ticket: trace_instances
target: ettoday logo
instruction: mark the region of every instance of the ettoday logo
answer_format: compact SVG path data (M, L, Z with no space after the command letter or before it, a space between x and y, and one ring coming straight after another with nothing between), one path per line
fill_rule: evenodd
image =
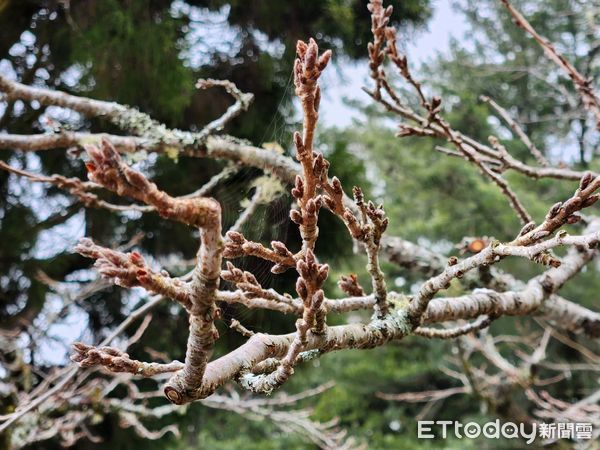
M458 439L464 438L473 439L482 436L489 439L524 439L527 444L531 444L538 438L554 440L561 439L590 440L593 435L593 428L591 423L547 423L517 424L513 422L501 423L498 419L492 422L488 422L483 425L475 422L469 422L465 424L455 421L418 421L418 438L423 439L447 438L451 432Z

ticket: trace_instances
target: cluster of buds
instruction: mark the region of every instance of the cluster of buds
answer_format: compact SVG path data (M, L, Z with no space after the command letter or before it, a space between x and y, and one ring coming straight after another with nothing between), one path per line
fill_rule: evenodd
M317 181L327 177L329 166L329 162L325 159L321 153L312 150L312 143L306 143L301 135L298 131L294 131L293 138L294 144L296 151L295 155L298 161L302 162L306 162L310 165L303 176L308 177ZM302 192L307 193L306 189L301 191Z
M553 205L546 216L547 221L548 220L552 219L562 214L562 215L566 216L567 223L575 223L582 219L581 217L572 213L591 206L597 202L600 198L600 194L596 193L597 194L586 195L586 190L590 189L592 191L596 190L600 184L600 177L590 172L586 172L580 181L580 184L573 197L564 202L559 202Z
M322 201L317 192L321 180L327 176L329 164L320 153L313 151L313 144L320 100L320 89L318 83L318 79L330 60L332 51L325 51L320 57L318 46L314 40L310 39L308 43L298 41L296 50L297 56L294 67L294 75L295 91L300 99L304 115L303 134L294 133L294 142L296 150L296 157L302 166L302 176L297 176L292 194L298 203L299 209L293 209L290 213L291 220L299 225L302 238L304 250L313 248L318 235L317 223L319 210L322 206Z
M49 176L41 176L19 169L13 167L0 160L0 168L20 176L24 176L33 181L50 183L59 188L67 191L72 195L78 198L79 200L86 208L103 206L103 202L96 195L88 191L94 188L93 184L82 180L76 177L66 177L62 175L56 174Z
M398 125L398 130L395 136L400 138L413 136L424 137L435 137L436 133L429 128L425 128L417 126L402 123Z
M61 175L53 175L49 181L56 186L67 191L72 195L78 198L86 208L99 206L100 202L98 196L92 193L88 192L89 186L84 182L78 178L75 177L71 178L65 177Z
M108 140L103 139L100 147L89 145L84 146L85 149L91 160L85 164L88 171L88 177L93 181L120 195L135 198L139 200L143 200L143 196L139 195L147 188L148 181L141 173L130 168L122 162L120 156L116 150Z
M318 263L313 252L309 248L306 252L305 257L297 262L296 268L299 274L296 284L296 290L303 303L305 310L304 319L308 328L312 328L315 315L321 308L324 298L324 293L322 289L323 284L327 278L329 270L329 265Z
M526 236L537 228L536 224L532 221L523 226L518 235L518 237ZM546 230L538 230L530 235L531 242L536 242L550 235L550 232ZM567 223L575 223L581 219L581 217L574 214L567 219ZM559 203L556 205L560 205L563 203ZM552 217L551 215L550 218L554 217L555 213Z
M124 372L135 373L137 369L134 365L128 354L121 351L115 348L107 346L97 348L93 346L87 345L80 342L75 342L72 346L75 352L70 358L72 361L76 362L82 367L93 367L98 365L106 367L113 372Z
M262 288L260 284L252 273L237 268L231 263L227 261L226 266L227 270L223 270L221 273L221 278L226 281L236 284L236 286L245 292L248 298L252 298L260 295Z
M344 192L340 181L335 175L330 182L326 178L321 182L326 192L322 197L324 202L325 206L333 212L342 215L345 211L343 204Z
M534 227L530 222L524 226L516 240L511 244L529 245L547 236L565 224L574 224L580 221L582 218L577 212L594 204L600 199L600 194L594 192L600 188L600 177L590 172L586 172L582 177L578 188L572 197L565 201L555 203L549 210L545 217L544 221L540 226Z
M593 182L597 182L598 178L599 177L595 175L591 172L586 172L581 178L577 193L581 193L581 192L586 190L592 183ZM597 199L592 202L592 204L596 201L597 201L600 196L600 195L596 194L595 196L591 196L596 198ZM590 206L592 205L588 205L586 206Z
M392 5L384 9L382 0L371 0L367 7L371 14L372 25L371 30L375 40L368 44L370 75L376 82L376 89L372 94L376 100L381 100L380 87L384 87L386 91L398 105L401 102L396 93L390 88L382 67L386 54L392 63L397 67L402 77L412 85L417 91L422 105L428 112L428 124L435 121L441 107L441 97L435 97L430 101L426 99L421 89L421 84L412 77L408 64L407 57L398 50L397 43L397 31L395 27L389 26L390 18L393 12ZM429 136L428 129L407 126L400 129L400 136Z
M354 215L345 217L352 225L351 229L361 229L361 234L353 237L366 242L369 241L378 246L382 235L388 227L389 220L386 216L382 204L376 206L372 201L364 202L364 195L361 189L355 186L353 189L353 194L354 200L360 212L360 222Z
M374 41L368 43L369 63L369 67L371 71L371 77L378 82L382 77L380 68L384 61L385 56L383 50L385 39L385 30L390 20L393 10L391 5L384 9L382 0L373 0L366 6L371 13L371 30L374 37Z
M411 76L406 55L399 52L397 46L397 30L393 27L385 27L384 31L385 39L387 44L386 47L385 52L396 66L399 70L402 76L407 80L411 79Z
M241 257L245 255L244 246L248 242L242 234L238 232L232 231L226 232L225 241L225 245L223 253L223 257L229 259L233 259Z
M582 206L582 202L580 198L576 197L572 197L572 198L564 202L558 202L553 205L550 209L546 215L546 220L550 220L558 216L562 213L569 210L579 210ZM567 223L575 223L579 220L574 218L572 219L570 218L574 215L572 214L567 217Z
M308 44L300 40L297 43L296 50L298 58L295 60L294 69L294 79L296 90L296 95L301 98L308 96L312 97L314 111L318 110L320 98L320 91L317 82L320 75L330 61L332 54L330 50L325 51L322 55L318 56L318 47L315 41L311 37Z
M277 274L285 272L287 269L296 265L296 260L294 254L287 248L285 244L279 241L271 241L271 249L266 248L262 244L246 240L246 239L241 233L234 231L228 231L226 235L223 257L229 259L233 259L245 256L255 256L275 263L271 269L272 273Z
M342 218L352 236L359 241L363 241L365 236L363 228L350 208L344 206L344 192L340 180L334 176L330 182L325 178L321 184L325 192L321 197L324 204L330 211Z
M141 254L135 251L130 253L124 253L96 245L90 238L82 238L75 248L75 251L85 257L95 259L94 268L104 277L113 281L118 285L127 288L141 285L148 282L152 273Z
M153 293L164 295L179 302L188 310L191 306L191 293L186 283L178 279L170 278L166 272L160 273L155 272L149 267L141 254L137 252L124 253L97 245L90 239L82 238L74 250L87 258L95 259L94 267L102 277L109 279L115 284L127 288L139 286Z
M535 222L531 221L533 222L529 222L523 226L519 233L519 236L523 236L532 231L536 228L536 226Z
M283 242L277 241L272 241L271 244L273 251L278 258L282 261L278 263L271 267L271 272L275 274L279 274L285 272L295 260L294 256L290 250L286 246Z
M220 222L220 205L213 199L205 197L197 198L174 198L159 189L156 184L150 181L140 172L130 167L122 161L121 157L109 140L103 139L100 148L90 144L84 147L91 160L85 165L88 171L88 177L93 181L116 193L120 196L133 198L154 207L159 214L166 218L176 220L195 227L202 228Z
M338 287L346 294L350 296L364 296L365 292L359 282L356 274L352 273L347 275L342 275L338 281Z
M306 184L301 176L297 176L295 180L295 184L292 190L292 196L297 200L300 207L299 209L291 209L290 214L290 219L300 227L302 238L307 241L313 241L316 237L318 233L317 225L319 212L323 204L322 196L318 195L306 195ZM315 162L323 159L322 154L318 154L318 157L314 159ZM317 155L315 151L312 155Z
M442 105L442 101L441 97L437 96L433 96L430 102L425 103L424 107L425 106L428 112L428 122L430 123L435 121L437 115L441 110Z
M159 374L177 371L182 369L183 364L177 361L168 364L150 363L143 362L131 359L127 353L123 352L116 348L107 346L97 347L90 346L76 341L73 345L74 354L69 358L83 367L90 367L99 366L108 368L110 371L115 372L129 373L146 377L151 377Z

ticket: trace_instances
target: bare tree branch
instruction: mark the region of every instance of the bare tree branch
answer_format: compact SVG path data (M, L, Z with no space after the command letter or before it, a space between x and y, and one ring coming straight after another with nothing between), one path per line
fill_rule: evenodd
M558 52L552 43L537 33L536 31L521 13L515 8L511 4L508 0L501 0L503 4L512 16L516 25L523 29L535 39L537 43L541 46L548 58L558 65L569 77L573 82L577 90L583 101L584 106L591 112L595 119L597 129L600 130L600 100L592 88L592 80L584 77L577 70L571 63Z

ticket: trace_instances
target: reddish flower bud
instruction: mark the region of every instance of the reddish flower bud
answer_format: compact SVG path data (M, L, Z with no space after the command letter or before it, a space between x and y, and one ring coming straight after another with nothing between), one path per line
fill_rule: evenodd
M130 259L132 263L136 265L140 265L140 266L144 264L144 260L142 256L139 252L135 251L130 253Z

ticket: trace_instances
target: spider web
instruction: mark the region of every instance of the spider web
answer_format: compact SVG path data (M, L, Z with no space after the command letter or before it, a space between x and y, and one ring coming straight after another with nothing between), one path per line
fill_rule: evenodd
M289 211L292 201L288 186L283 185L281 190L272 195L268 202L260 204L252 215L244 224L239 231L249 240L259 242L269 247L271 241L276 240L286 242L293 231L290 227ZM245 209L243 205L252 199L256 191L256 180L265 175L260 170L243 166L230 180L223 183L223 188L219 190L217 198L223 206L223 217L225 229L231 226ZM264 132L260 142L267 151L274 150L288 155L291 141L291 131L293 127L293 113L285 109L286 101L290 96L293 85L293 72L290 72L284 91L278 103L277 108ZM281 278L270 272L273 263L252 257L244 257L232 261L236 267L251 272L264 288L272 288L281 283ZM229 323L232 318L242 320L258 316L254 311L242 307L230 308L223 308L225 323ZM256 331L260 331L263 327L254 319L251 328Z

